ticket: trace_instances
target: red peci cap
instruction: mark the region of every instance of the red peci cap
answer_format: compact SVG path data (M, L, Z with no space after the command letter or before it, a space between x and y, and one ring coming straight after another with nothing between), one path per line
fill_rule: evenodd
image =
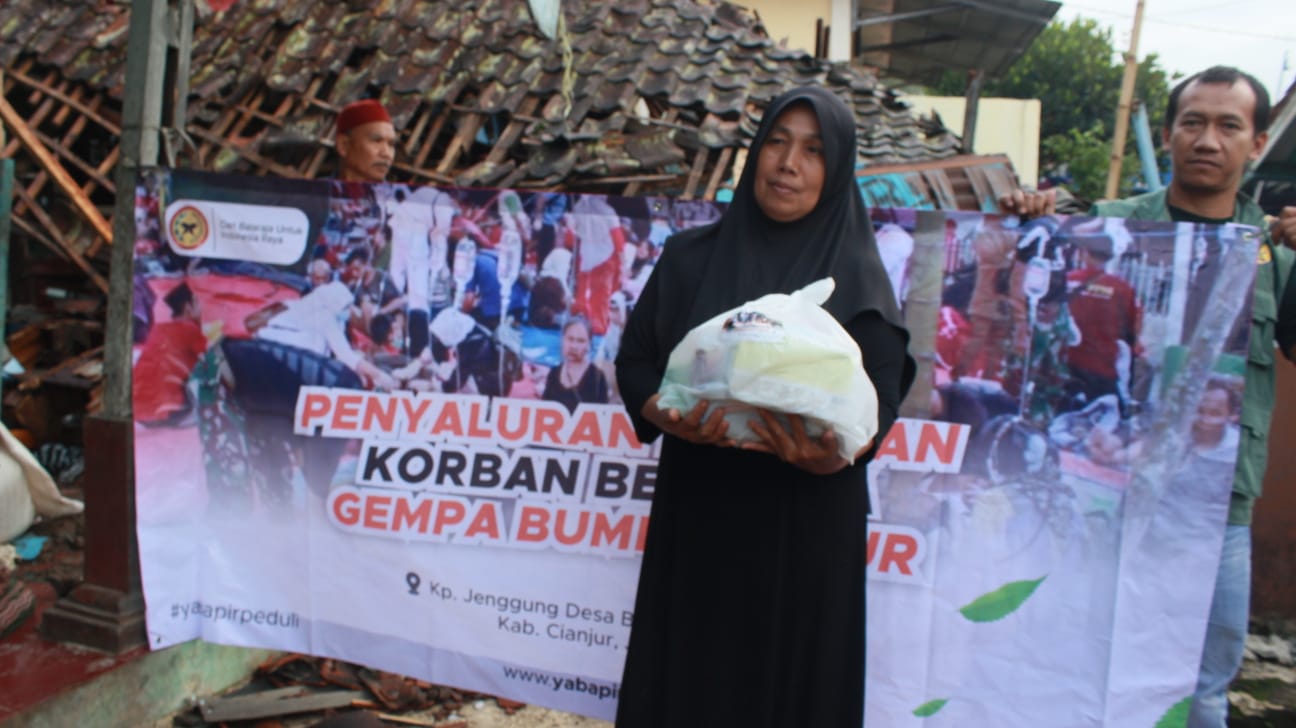
M364 99L350 103L344 107L337 117L336 130L338 134L344 134L361 125L379 121L391 122L391 118L381 103L373 99Z

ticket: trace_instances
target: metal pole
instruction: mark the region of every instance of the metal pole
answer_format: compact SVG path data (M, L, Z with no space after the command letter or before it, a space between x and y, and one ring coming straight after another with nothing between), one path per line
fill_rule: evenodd
M965 113L963 130L962 149L963 154L972 154L973 152L980 96L984 80L984 72L980 69L973 69L968 72L968 83L965 95Z
M1125 144L1127 135L1133 93L1138 69L1137 50L1141 27L1144 5L1144 0L1137 0L1129 50L1125 56L1125 67L1119 99L1108 174L1104 197L1111 200L1117 197Z
M6 327L9 295L9 249L14 167L14 159L0 159L0 332L4 332ZM9 355L4 336L0 336L0 366ZM0 131L0 141L5 136Z
M121 156L115 174L116 188L104 362L105 387L102 413L87 417L84 424L85 458L85 558L83 582L43 613L39 630L44 638L86 645L116 654L143 644L147 640L135 528L134 457L131 391L135 179L140 168L157 164L160 142L160 128L168 32L168 0L136 0L131 4L122 119Z
M1162 184L1156 159L1146 107L1141 101L1136 107L1134 115L1134 126L1136 145L1146 186L1150 192L1162 189Z
M139 169L156 165L158 161L168 34L168 0L135 0L131 7L122 120L121 156L116 171L115 180L117 192L113 216L113 231L104 359L105 390L103 400L103 416L113 419L131 419L132 312L133 296L134 214L136 179Z

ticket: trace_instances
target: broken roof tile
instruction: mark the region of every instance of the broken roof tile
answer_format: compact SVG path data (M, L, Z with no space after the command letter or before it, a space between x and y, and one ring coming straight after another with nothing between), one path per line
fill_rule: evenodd
M736 114L744 108L746 100L746 94L742 89L730 90L723 90L715 88L705 101L705 105L708 111L715 114L724 115Z
M711 80L704 75L691 82L677 83L672 90L671 100L674 105L682 107L690 107L701 103L711 91Z
M458 39L465 27L471 23L472 17L470 12L463 12L453 9L445 9L434 17L432 22L423 25L424 33L431 41L443 41L453 38Z
M649 68L645 68L636 85L640 94L649 97L669 93L676 81L676 75L668 69L656 71Z
M515 54L520 57L529 60L538 59L553 51L551 44L545 39L537 37L533 35L527 35L516 39L510 46Z
M414 4L413 0L377 0L371 7L369 15L379 20L389 20L393 18L403 18L409 7Z
M693 83L703 79L713 79L719 74L720 64L718 60L713 62L697 62L689 63L677 69L676 74L683 83Z
M957 154L957 138L942 128L919 125L899 97L880 85L872 73L815 59L804 51L776 45L754 12L724 0L569 0L562 4L570 52L565 60L562 43L542 36L524 0L240 0L221 13L200 8L192 49L190 123L211 127L235 105L255 106L265 87L279 92L260 112L271 113L286 95L312 93L320 102L295 104L292 123L309 137L330 133L334 109L361 96L380 95L404 134L440 134L436 139L401 138L404 149L443 150L454 124L421 123L405 130L406 123L450 113L449 104L486 114L509 112L528 104L533 122L500 162L487 164L481 144L465 152L449 175L465 184L493 184L505 180L523 187L579 183L600 175L685 170L684 150L748 145L764 104L788 86L816 82L835 90L853 106L860 129L862 159L921 158ZM120 97L128 21L128 2L0 0L0 62L10 64L28 56L63 70L65 78ZM658 116L669 107L673 127L640 123L630 114L643 98ZM569 99L561 96L565 76L575 82ZM256 168L248 159L231 161L239 169ZM869 132L880 124L887 134Z
M455 177L455 184L462 187L475 186L491 187L508 175L517 167L517 163L512 160L507 160L497 163L486 160L482 160Z
M266 78L266 85L274 91L289 91L300 93L306 89L312 72L310 64L299 59L289 58L276 65L276 69Z

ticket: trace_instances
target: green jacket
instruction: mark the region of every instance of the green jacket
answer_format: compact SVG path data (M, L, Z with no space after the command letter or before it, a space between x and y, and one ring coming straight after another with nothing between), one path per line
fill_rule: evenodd
M1288 290L1296 254L1291 249L1270 243L1263 211L1246 195L1239 193L1232 222L1256 226L1265 231L1253 297L1249 352L1246 370L1241 420L1242 430L1229 513L1229 525L1250 525L1255 500L1261 493L1268 452L1268 436L1275 399L1275 373L1276 359L1274 343L1282 327L1284 352L1291 343L1284 334L1296 326L1296 291ZM1166 189L1122 200L1096 203L1090 211L1091 215L1153 221L1171 221ZM1277 291L1287 291L1280 300Z

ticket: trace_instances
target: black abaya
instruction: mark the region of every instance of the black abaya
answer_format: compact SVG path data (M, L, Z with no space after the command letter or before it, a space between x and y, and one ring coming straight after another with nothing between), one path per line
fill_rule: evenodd
M830 476L813 475L765 453L693 444L668 435L663 443L617 715L618 728L861 726L863 718L867 514L866 457ZM765 114L767 123L794 101L809 102L819 119L825 146L825 188L818 205L807 217L785 226L767 220L750 194L754 163L749 164L722 222L672 237L631 315L617 361L618 384L640 438L647 443L661 433L640 414L644 403L658 390L670 351L694 324L766 292L794 290L827 274L837 279L838 289L826 307L859 343L867 371L878 392L880 434L892 425L914 369L889 283L878 257L869 222L853 183L854 125L845 107L818 89L802 89L773 102ZM750 156L754 161L768 130L766 122L756 136Z

